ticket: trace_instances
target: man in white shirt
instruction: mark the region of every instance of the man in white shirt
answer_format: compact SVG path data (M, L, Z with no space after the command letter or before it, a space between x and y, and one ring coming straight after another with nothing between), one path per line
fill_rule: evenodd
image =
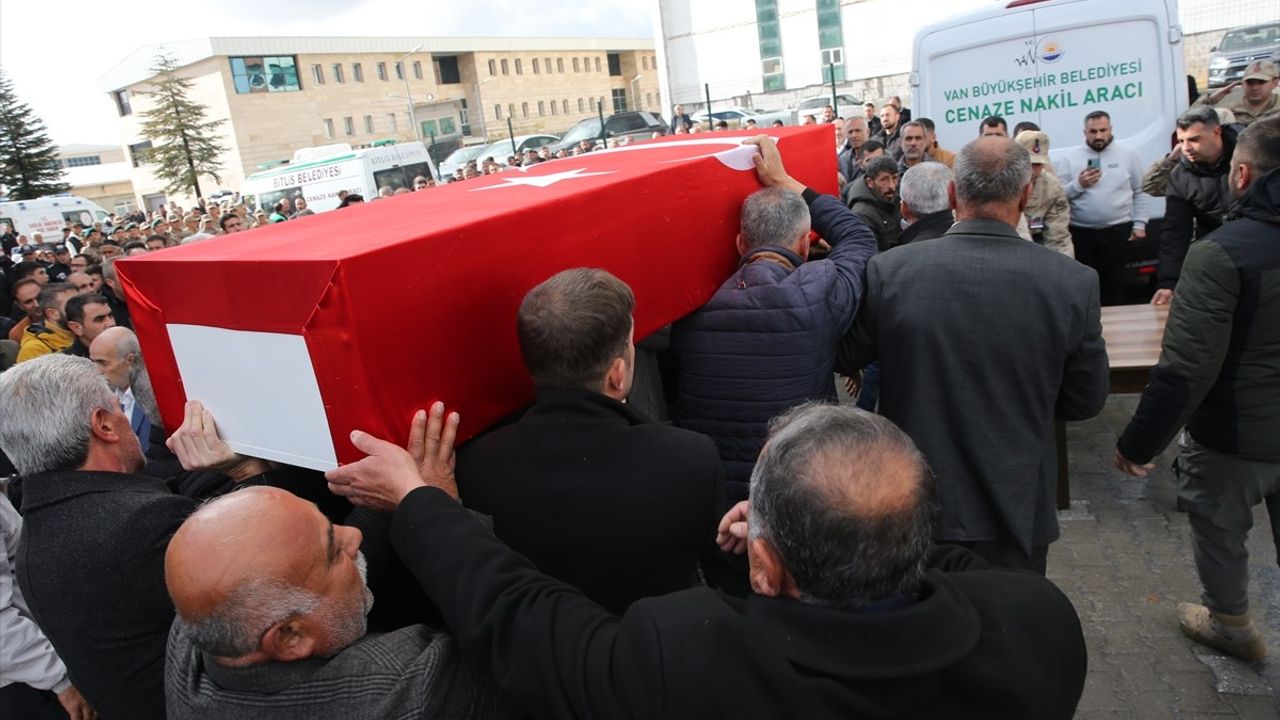
M1057 169L1058 177L1064 181L1064 189L1071 205L1070 229L1077 259L1095 269L1099 275L1102 306L1123 303L1123 275L1128 243L1145 238L1151 198L1140 189L1144 167L1136 152L1126 147L1114 145L1110 116L1098 109L1085 117L1085 145L1067 151Z

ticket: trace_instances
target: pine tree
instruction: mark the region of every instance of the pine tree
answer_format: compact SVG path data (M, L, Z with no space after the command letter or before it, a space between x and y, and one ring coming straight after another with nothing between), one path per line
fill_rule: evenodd
M10 199L23 200L65 192L69 189L62 179L63 172L58 161L58 150L48 135L44 124L27 105L18 99L8 78L0 72L0 188L4 189Z
M157 55L152 71L155 75L153 89L142 94L152 99L153 107L141 113L143 120L140 134L153 144L142 160L152 167L154 174L166 183L166 193L180 193L191 191L196 198L203 198L198 176L206 175L221 183L218 171L222 164L219 157L226 149L216 140L216 131L224 120L206 120L209 108L188 98L194 82L175 73L178 64L170 55Z

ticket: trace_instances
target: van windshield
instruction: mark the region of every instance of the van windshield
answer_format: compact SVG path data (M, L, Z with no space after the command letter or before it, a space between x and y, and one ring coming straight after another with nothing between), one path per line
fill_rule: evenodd
M1272 24L1252 27L1232 31L1226 34L1218 51L1232 52L1276 44L1280 44L1280 24Z

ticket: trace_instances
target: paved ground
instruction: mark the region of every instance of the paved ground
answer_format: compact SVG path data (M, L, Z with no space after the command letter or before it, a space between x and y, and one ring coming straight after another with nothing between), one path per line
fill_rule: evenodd
M1192 642L1181 634L1173 613L1177 601L1198 601L1200 591L1193 564L1187 519L1175 509L1174 479L1169 467L1177 451L1173 447L1157 460L1157 470L1147 479L1128 478L1110 468L1116 439L1136 407L1137 395L1112 396L1102 414L1089 422L1069 424L1068 436L1074 508L1061 514L1062 538L1049 549L1048 575L1071 597L1082 620L1089 652L1090 670L1077 718L1084 720L1107 718L1280 718L1280 573L1265 511L1259 506L1249 544L1251 555L1251 602L1255 621L1260 621L1274 657L1268 662L1249 665Z

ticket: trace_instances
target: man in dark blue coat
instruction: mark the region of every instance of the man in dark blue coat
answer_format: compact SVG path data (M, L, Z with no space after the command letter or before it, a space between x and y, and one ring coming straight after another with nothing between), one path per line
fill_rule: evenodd
M862 295L862 272L877 248L873 232L836 198L818 194L787 175L773 139L761 138L756 170L765 188L749 196L743 206L737 246L742 257L738 268L706 305L674 325L672 343L679 365L678 399L674 417L678 425L713 437L725 467L729 499L744 499L750 474L766 436L768 421L791 407L810 400L835 400L834 359L841 336L850 327ZM811 228L832 247L826 259L806 263Z

